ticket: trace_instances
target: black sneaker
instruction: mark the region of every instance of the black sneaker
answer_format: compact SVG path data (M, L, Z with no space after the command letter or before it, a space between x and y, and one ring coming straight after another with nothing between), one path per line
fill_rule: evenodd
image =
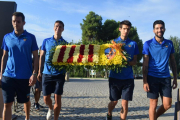
M41 108L43 108L45 107L39 104L40 109Z
M107 113L106 120L112 120L112 116L109 116Z
M39 111L40 107L39 103L34 103L34 106L37 111L38 109Z

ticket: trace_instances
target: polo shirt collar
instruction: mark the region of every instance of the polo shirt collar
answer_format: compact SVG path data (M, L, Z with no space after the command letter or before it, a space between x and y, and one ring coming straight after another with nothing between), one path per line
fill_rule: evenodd
M120 36L119 35L119 40L122 42L128 43L127 42L131 39L127 38L126 40L122 40Z
M153 41L155 44L163 45L165 43L165 39L163 37L163 41L162 44L158 43L155 38L154 36Z
M23 32L20 36L16 36L14 29L13 31L13 35L17 37L19 37L25 35L26 35L27 31L25 29Z
M63 41L63 37L61 35L61 38L57 41L59 42ZM52 40L56 41L54 38L54 34L51 38Z

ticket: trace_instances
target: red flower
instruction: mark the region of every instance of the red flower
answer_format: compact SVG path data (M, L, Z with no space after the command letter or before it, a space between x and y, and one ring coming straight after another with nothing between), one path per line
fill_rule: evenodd
M68 63L72 63L73 61L73 56L75 49L76 46L74 45L70 47L72 48L71 49L69 53L69 58L67 60Z
M66 45L63 45L61 48L58 58L57 62L63 62L64 54L66 49Z
M89 49L88 62L93 62L93 53L94 45L89 45Z
M70 63L74 62L73 61L73 56L69 57L71 58L68 58L67 62Z
M82 62L82 60L84 53L85 45L81 45L80 47L80 51L79 58L77 60L78 62Z

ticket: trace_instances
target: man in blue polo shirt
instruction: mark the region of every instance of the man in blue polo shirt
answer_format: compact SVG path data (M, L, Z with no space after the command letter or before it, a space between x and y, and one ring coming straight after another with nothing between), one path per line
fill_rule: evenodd
M58 21L55 22L54 27L54 35L51 37L44 40L42 44L41 49L39 65L38 79L42 79L42 87L44 98L45 103L49 108L46 118L47 120L51 120L52 116L52 112L54 111L54 120L58 120L59 115L61 107L61 96L63 93L63 88L65 80L65 70L57 71L59 70L52 69L52 68L47 62L49 58L50 52L51 49L55 46L61 44L67 44L67 42L63 39L61 35L64 30L64 24L63 22L58 20ZM54 93L54 101L55 99L54 109L53 107L51 97L51 93ZM44 64L44 70L42 70L43 66ZM42 74L43 72L43 76Z
M108 111L107 115L106 120L112 120L112 111L115 107L118 102L119 99L122 99L121 106L122 104L122 110L121 108L120 116L121 120L125 120L127 116L128 110L128 101L132 101L134 86L134 80L132 66L136 64L137 62L137 54L139 54L139 52L138 47L136 42L129 39L128 36L129 33L131 28L131 23L127 20L125 20L120 23L120 25L119 30L121 34L120 37L119 37L113 40L117 43L124 43L124 48L127 53L128 54L130 55L130 59L128 59L128 62L127 67L122 69L121 72L112 71L112 70L110 71L109 82L110 99L111 101L108 105Z
M168 40L163 37L163 35L165 31L165 25L163 21L162 20L158 20L154 22L153 27L153 31L155 35L156 36L152 39L145 42L143 47L143 51L142 53L144 54L143 59L143 87L144 89L147 93L147 97L150 98L149 117L150 120L155 120L166 111L171 107L172 99L172 88L175 89L177 86L177 77L176 64L175 59L173 53L174 53L174 49L172 41ZM170 62L174 78L172 87L171 85L171 77L169 71L169 60L171 61ZM162 101L162 105L158 108L157 112L156 110L159 94L160 94Z
M25 24L25 18L22 12L14 12L12 16L12 23L14 30L12 33L5 34L2 45L3 53L1 64L1 68L0 83L2 84L2 88L4 104L3 116L3 120L11 120L11 113L12 115L11 107L13 103L15 94L17 95L17 101L20 103L24 103L24 108L26 116L25 120L29 120L30 107L31 105L29 98L30 98L30 86L34 85L35 84L37 79L38 59L38 47L36 41L35 36L29 33L25 30L24 31L23 27ZM32 54L33 56L34 64L34 68L32 68Z

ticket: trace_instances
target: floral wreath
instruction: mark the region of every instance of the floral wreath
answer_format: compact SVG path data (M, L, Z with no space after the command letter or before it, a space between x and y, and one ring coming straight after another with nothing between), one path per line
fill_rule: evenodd
M104 69L112 70L116 70L120 71L120 69L118 68L126 67L128 54L123 50L123 46L125 46L121 43L115 43L112 39L112 44L105 44L97 45L93 44L85 45L58 45L54 47L53 48L50 53L50 56L48 62L52 67L59 70L64 69L69 70L75 66L82 66L100 67ZM107 49L110 48L110 51L108 55L105 55L105 50Z

